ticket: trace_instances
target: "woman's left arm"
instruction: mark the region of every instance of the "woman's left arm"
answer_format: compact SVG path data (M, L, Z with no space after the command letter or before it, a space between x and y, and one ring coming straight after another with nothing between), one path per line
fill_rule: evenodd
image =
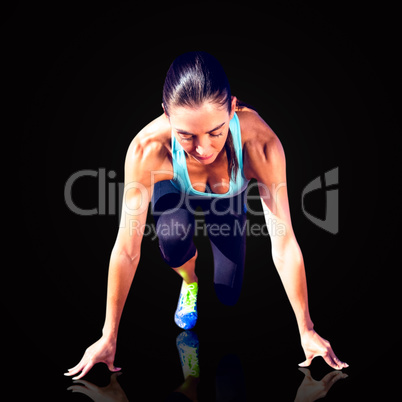
M244 150L244 160L246 177L257 179L266 223L271 239L273 260L295 314L306 359L300 366L304 367L309 366L314 357L321 356L332 367L338 370L349 366L345 363L340 361L334 353L329 342L318 335L314 330L314 326L309 314L306 278L303 257L292 227L289 206L286 183L286 165L284 152L280 141L270 128L258 117L258 121L254 125L255 133L250 140L245 143Z

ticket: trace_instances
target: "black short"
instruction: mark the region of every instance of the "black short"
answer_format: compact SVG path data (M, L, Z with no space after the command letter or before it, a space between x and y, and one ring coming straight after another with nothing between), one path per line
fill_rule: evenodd
M172 267L176 268L181 266L195 255L196 249L193 240L196 228L195 218L199 213L204 216L206 232L210 240L214 258L214 284L219 299L225 304L231 305L235 304L239 297L243 279L246 244L246 222L245 191L232 197L191 196L180 192L169 180L155 183L152 201L152 211L156 224L156 229L159 240L159 245L163 259ZM198 212L200 207L203 212Z

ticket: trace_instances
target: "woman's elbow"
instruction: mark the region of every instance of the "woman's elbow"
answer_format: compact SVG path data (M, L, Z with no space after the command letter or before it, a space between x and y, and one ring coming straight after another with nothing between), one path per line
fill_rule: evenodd
M131 264L138 264L138 263L140 259L140 249L134 248L130 248L115 246L112 251L111 255L111 259L116 260L117 260Z
M301 250L297 241L294 236L285 236L281 239L272 239L272 257L275 265L278 270L289 264L296 265L300 266L304 264L303 256Z

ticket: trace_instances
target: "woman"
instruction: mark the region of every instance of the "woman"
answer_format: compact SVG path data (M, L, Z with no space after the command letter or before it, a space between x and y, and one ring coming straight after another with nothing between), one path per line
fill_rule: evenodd
M191 52L179 56L172 64L167 74L163 90L163 114L145 127L134 139L128 149L125 165L125 185L121 221L117 238L110 258L106 315L102 337L87 349L81 361L65 375L79 374L76 379L82 378L97 362L105 362L111 371L121 370L114 365L118 327L124 305L140 259L140 249L149 201L152 204L162 257L183 279L175 320L178 326L185 329L192 328L196 324L198 282L195 270L197 251L193 242L195 209L199 206L203 209L214 256L214 282L218 297L225 304L233 305L239 296L243 275L245 248L245 230L239 230L246 222L244 196L248 181L253 178L257 180L267 227L272 228L270 221L281 227L281 231L270 230L273 259L295 314L306 359L300 366L307 367L315 356L322 356L332 368L341 369L348 366L336 357L329 343L314 331L308 308L306 282L303 258L292 228L286 187L285 156L279 139L253 109L241 104L232 96L226 75L218 61L209 54L202 52Z

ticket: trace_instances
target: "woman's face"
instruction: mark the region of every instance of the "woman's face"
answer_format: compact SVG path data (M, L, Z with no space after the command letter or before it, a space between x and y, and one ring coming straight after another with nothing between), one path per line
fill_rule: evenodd
M233 116L235 111L236 100L233 96L231 113L229 115L227 105L221 105L217 103L205 102L200 106L195 108L189 107L174 107L169 110L169 118L173 133L187 154L191 156L200 163L204 165L208 165L214 162L219 154L222 150L225 144L229 130L229 123Z

